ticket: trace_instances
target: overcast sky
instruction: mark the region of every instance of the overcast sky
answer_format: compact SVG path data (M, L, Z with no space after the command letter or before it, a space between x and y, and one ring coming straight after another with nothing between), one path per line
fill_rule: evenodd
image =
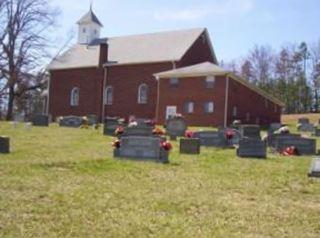
M93 0L93 7L94 11L104 26L101 36L106 37L180 29L199 27L206 27L209 31L218 59L226 61L244 56L255 44L268 44L277 49L287 42L313 42L320 39L320 0ZM67 34L71 31L76 32L77 26L76 21L89 10L90 0L52 0L53 5L60 8L61 14L58 19L58 29L55 34L59 36L56 42L62 44Z

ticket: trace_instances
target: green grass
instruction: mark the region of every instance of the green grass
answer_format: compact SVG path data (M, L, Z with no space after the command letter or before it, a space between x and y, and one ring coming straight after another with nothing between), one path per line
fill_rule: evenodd
M307 178L307 173L310 165L311 157L282 157L270 154L267 160L242 159L236 158L234 150L202 149L201 156L191 156L179 155L176 142L170 157L170 164L112 159L111 137L103 137L101 131L60 128L56 125L52 125L48 128L34 128L27 130L21 125L17 130L8 123L0 123L0 134L10 136L12 153L7 155L0 155L0 237L278 237L320 237L320 180Z

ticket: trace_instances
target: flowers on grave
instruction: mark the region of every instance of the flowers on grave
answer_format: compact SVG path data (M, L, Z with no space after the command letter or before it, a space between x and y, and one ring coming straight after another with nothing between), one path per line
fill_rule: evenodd
M82 116L81 128L84 129L88 129L89 127L89 121L87 117L85 115L83 118Z
M116 130L115 129L115 134L116 136L120 136L124 133L124 129L123 126L118 126Z
M165 134L164 130L160 129L162 128L156 127L157 128L153 129L153 135L157 135L160 136Z
M228 128L229 129L226 129L225 133L225 137L227 140L231 140L232 139L234 135L234 131L233 130Z
M185 133L185 137L188 138L193 138L193 136L194 132L192 131L186 131Z
M115 140L114 142L113 140L112 147L115 149L119 149L121 145L121 141L119 140Z
M284 126L282 127L273 133L276 134L289 134L290 132L289 128L286 126Z
M149 119L151 120L146 120L145 123L150 126L153 127L157 124L156 123L155 119Z
M169 151L173 149L171 148L173 148L171 143L167 141L164 141L160 143L160 147L162 148L166 151Z
M286 156L292 156L299 155L298 149L296 147L292 146L285 148L284 150L280 152L281 155Z
M131 121L130 123L129 121L128 127L130 128L134 127L137 127L138 125L137 121Z

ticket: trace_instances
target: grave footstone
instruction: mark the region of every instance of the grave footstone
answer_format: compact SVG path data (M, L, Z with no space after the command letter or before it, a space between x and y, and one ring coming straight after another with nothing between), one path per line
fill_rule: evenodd
M135 136L129 136L127 137L121 137L121 144L120 148L114 150L114 156L120 158L129 158L139 160L153 160L159 162L168 162L168 152L161 148L160 145L164 138L157 137Z
M37 114L33 116L32 120L32 124L33 126L48 127L49 125L49 116L47 115L41 114Z
M180 141L180 153L183 154L200 154L200 140L196 138L181 138Z
M61 127L65 127L78 128L82 125L82 121L83 121L82 117L72 116L68 116L64 117L60 117L59 122L59 126Z
M228 146L227 141L222 131L201 131L193 133L193 138L198 138L200 141L201 146L214 147L226 147Z
M320 178L320 158L315 158L314 160L313 158L310 169L308 176L311 177L315 177Z
M10 141L9 137L4 136L0 136L0 153L7 154L5 153L10 153Z
M265 144L262 140L253 138L242 138L239 142L239 146L237 150L237 155L238 157L247 158L261 158L265 159L266 157L266 148Z
M261 139L260 130L260 126L258 125L243 125L241 126L240 126L239 130L242 138L248 138Z
M184 119L182 118L175 117L168 119L166 122L166 131L167 135L172 136L184 136L187 129L187 125Z
M296 138L292 137L291 138L285 137L287 138L277 138L275 141L275 146L276 150L280 152L289 147L290 147L294 146L297 150L300 155L315 155L316 153L316 140L314 139L300 137Z

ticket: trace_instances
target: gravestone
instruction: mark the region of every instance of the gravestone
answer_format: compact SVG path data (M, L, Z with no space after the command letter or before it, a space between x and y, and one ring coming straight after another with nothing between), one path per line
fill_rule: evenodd
M270 147L275 148L276 144L276 141L279 140L287 139L288 140L297 138L301 138L301 135L299 134L293 134L287 133L289 134L273 134L269 135L267 139L267 143L268 147Z
M49 116L47 115L41 114L37 114L33 116L32 121L32 125L35 126L48 127L49 125Z
M310 122L308 118L299 118L298 121L299 124L309 124Z
M116 136L115 135L115 131L119 125L120 123L119 124L119 119L117 118L106 118L104 122L104 135Z
M167 135L172 136L184 136L187 129L187 125L184 119L182 118L175 117L168 119L166 122L166 131Z
M154 160L158 162L168 162L168 152L159 146L163 140L162 138L158 137L133 136L127 137L121 137L121 144L120 148L114 150L114 156L120 158L130 158L140 160Z
M244 138L239 141L239 146L237 150L237 155L238 157L251 158L266 158L266 148L265 144L262 140L253 138Z
M316 177L320 178L320 158L317 158L313 159L310 169L308 176L311 177Z
M315 126L313 124L307 123L302 123L304 124L299 124L298 127L298 131L305 132L314 132L315 130Z
M304 138L302 137L298 138L290 137L292 138L285 137L287 138L277 138L275 141L275 146L276 150L280 152L289 147L294 146L297 150L300 155L315 155L316 153L316 140L314 139Z
M200 144L201 146L214 147L226 147L228 146L227 141L222 131L201 131L193 133L193 138L197 138L200 140Z
M61 117L59 121L59 126L61 127L65 127L78 128L82 125L82 121L83 121L82 117L72 116L68 116L64 117Z
M93 115L87 115L88 123L89 126L91 126L99 123L98 122L97 116L92 114Z
M274 133L275 131L279 130L282 126L282 124L280 123L271 123L268 130L268 135L270 135Z
M258 125L241 125L239 129L239 131L241 135L242 138L248 138L261 139L260 130L260 126Z
M320 129L319 128L315 128L314 134L313 135L317 137L320 137Z
M0 153L10 153L10 138L5 136L0 136Z
M200 154L200 140L196 138L181 138L180 141L180 153L183 154Z
M122 136L152 136L153 134L153 128L147 125L139 125L141 126L126 127Z

